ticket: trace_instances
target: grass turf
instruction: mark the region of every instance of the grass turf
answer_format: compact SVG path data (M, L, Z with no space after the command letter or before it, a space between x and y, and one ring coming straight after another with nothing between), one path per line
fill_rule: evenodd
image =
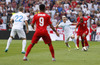
M7 53L4 52L6 45L7 40L0 40L0 65L100 65L100 42L89 42L90 46L88 51L86 52L82 51L81 48L81 43L80 45L80 49L78 50L75 49L75 46L73 42L69 42L69 43L71 47L71 51L68 51L66 46L65 45L63 41L56 41L52 42L54 47L56 60L57 61L53 62L52 59L51 55L49 51L48 45L45 45L43 41L39 41L38 44L35 45L32 49L28 57L29 61L23 61L23 58L24 54L21 54L21 50L22 46L21 42L23 41L19 40L13 40ZM27 46L29 45L31 41L29 40L27 40Z

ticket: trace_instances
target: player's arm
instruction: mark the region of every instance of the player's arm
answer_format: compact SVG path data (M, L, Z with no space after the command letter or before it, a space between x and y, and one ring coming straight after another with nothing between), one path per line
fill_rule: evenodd
M27 29L26 33L30 32L29 31L27 20L25 20L26 27Z
M51 23L50 25L51 29L55 32L58 37L59 35L59 34L55 29Z
M56 26L57 29L59 26L59 24L61 20L59 20Z
M56 26L56 28L60 27L58 26L60 22L61 21L59 21Z
M11 17L10 22L11 26L12 24L13 19Z
M32 28L34 29L34 25L35 24L31 23Z
M75 31L76 33L76 27L77 29L79 25L83 22L83 18L81 17L80 16L80 20L76 21L79 23L76 24Z
M71 23L71 25L77 25L77 23Z
M80 21L76 26L77 29L78 27L81 23Z

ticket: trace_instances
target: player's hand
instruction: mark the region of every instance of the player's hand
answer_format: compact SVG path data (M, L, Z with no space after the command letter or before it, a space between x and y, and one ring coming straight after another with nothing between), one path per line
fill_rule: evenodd
M82 37L85 37L86 35L87 34L83 33Z
M75 32L76 34L76 30L75 28Z
M26 33L29 33L29 30L27 29Z
M59 33L57 32L56 33L56 34L59 38Z

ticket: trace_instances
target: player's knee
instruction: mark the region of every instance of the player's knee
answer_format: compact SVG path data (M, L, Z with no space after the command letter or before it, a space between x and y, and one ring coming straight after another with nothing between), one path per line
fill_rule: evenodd
M35 44L36 43L32 43L30 44L34 46Z
M73 35L72 34L71 39L74 39L76 37Z
M79 36L77 36L77 39L79 39Z
M22 40L26 40L26 38L22 38Z
M48 46L52 45L53 44L49 43Z
M70 38L74 39L76 37L73 36Z
M13 39L13 36L11 36L9 37Z

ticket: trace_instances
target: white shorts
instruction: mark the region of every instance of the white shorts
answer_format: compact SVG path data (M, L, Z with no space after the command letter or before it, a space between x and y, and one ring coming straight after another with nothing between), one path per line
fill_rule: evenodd
M69 40L73 34L68 34L70 35L65 35L65 43L69 42Z
M19 37L20 38L26 38L26 35L23 29L12 29L10 35L11 36L14 38L16 34L16 32Z

